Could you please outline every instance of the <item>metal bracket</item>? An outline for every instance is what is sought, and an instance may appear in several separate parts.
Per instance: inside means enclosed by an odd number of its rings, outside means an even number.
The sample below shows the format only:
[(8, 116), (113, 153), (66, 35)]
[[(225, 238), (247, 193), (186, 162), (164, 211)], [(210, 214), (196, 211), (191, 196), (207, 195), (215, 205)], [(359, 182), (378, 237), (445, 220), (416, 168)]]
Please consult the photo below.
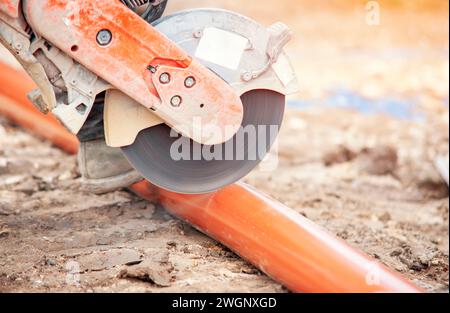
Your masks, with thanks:
[(0, 18), (0, 43), (4, 45), (12, 54), (23, 67), (40, 89), (38, 94), (35, 90), (30, 98), (37, 108), (44, 113), (48, 112), (56, 106), (56, 102), (55, 93), (51, 84), (47, 76), (44, 68), (30, 51), (30, 39), (28, 34), (23, 30), (19, 30), (24, 27), (20, 20), (11, 20), (7, 17), (3, 15), (3, 20)]
[(242, 81), (248, 82), (259, 77), (267, 71), (269, 70), (272, 64), (276, 63), (280, 55), (283, 51), (284, 46), (292, 39), (293, 33), (288, 26), (280, 22), (277, 22), (269, 27), (268, 31), (270, 35), (267, 46), (266, 52), (268, 59), (267, 63), (261, 68), (256, 70), (246, 71), (242, 74)]
[[(80, 130), (88, 117), (94, 103), (96, 96), (100, 93), (111, 87), (109, 84), (72, 59), (66, 54), (57, 48), (48, 44), (44, 38), (39, 38), (31, 44), (31, 52), (37, 55), (39, 60), (43, 63), (50, 80), (56, 91), (56, 105), (51, 111), (71, 132), (77, 134)], [(32, 94), (35, 98), (38, 93), (35, 90)], [(40, 102), (34, 101), (38, 104)]]

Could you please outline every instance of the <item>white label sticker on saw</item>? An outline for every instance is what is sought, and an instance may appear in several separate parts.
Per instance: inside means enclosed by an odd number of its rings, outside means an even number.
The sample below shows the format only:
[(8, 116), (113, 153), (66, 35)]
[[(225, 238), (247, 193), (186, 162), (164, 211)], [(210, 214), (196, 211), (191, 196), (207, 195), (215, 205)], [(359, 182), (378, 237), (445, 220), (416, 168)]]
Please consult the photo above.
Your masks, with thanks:
[(280, 55), (276, 63), (272, 64), (273, 69), (284, 86), (288, 86), (296, 77), (296, 75), (289, 61), (289, 60), (284, 54), (280, 54)]
[(201, 39), (196, 51), (195, 56), (200, 59), (234, 70), (235, 70), (239, 67), (243, 53), (246, 48), (248, 43), (248, 39), (234, 33), (215, 28), (205, 28)]

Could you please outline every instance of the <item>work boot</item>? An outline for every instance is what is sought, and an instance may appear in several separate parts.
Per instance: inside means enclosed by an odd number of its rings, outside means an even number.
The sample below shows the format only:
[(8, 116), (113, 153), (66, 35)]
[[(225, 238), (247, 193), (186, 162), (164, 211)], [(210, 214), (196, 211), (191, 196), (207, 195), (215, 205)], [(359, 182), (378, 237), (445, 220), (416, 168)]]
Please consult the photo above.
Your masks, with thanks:
[(104, 139), (98, 139), (90, 141), (81, 142), (78, 155), (78, 163), (80, 172), (83, 178), (83, 188), (90, 192), (97, 194), (101, 194), (110, 192), (120, 188), (125, 188), (143, 179), (141, 175), (131, 167), (119, 148), (112, 148), (107, 146)]
[(105, 93), (98, 95), (88, 118), (83, 127), (77, 135), (80, 142), (78, 157), (78, 164), (79, 170), (83, 178), (83, 188), (90, 192), (97, 194), (107, 193), (121, 188), (125, 188), (141, 180), (142, 176), (131, 167), (119, 148), (112, 148), (106, 145), (104, 134), (104, 126), (103, 119), (104, 103)]

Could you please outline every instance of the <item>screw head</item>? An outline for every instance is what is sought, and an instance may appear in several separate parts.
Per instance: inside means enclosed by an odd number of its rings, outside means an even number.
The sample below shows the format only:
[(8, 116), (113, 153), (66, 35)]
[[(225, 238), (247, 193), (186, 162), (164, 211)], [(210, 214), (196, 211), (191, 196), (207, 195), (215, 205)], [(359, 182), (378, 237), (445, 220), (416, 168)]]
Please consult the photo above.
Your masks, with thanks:
[(195, 31), (193, 34), (193, 37), (198, 39), (202, 37), (203, 35), (203, 33), (200, 29), (199, 31)]
[(250, 72), (246, 72), (242, 74), (242, 79), (246, 82), (248, 82), (252, 80), (253, 78), (253, 74)]
[(179, 96), (177, 95), (172, 97), (170, 102), (173, 107), (179, 107), (182, 103), (182, 98)]
[(156, 67), (149, 65), (147, 68), (150, 72), (154, 74), (155, 72), (156, 74), (157, 68)]
[(171, 78), (169, 73), (165, 72), (160, 75), (159, 79), (162, 84), (168, 84), (170, 82)]
[(14, 44), (14, 47), (16, 51), (18, 51), (22, 50), (22, 44), (19, 42), (18, 42)]
[(109, 44), (112, 40), (112, 32), (107, 29), (102, 29), (104, 30), (100, 30), (97, 34), (97, 38), (96, 39), (98, 44), (102, 46), (105, 46)]
[(196, 79), (192, 76), (190, 76), (185, 79), (185, 86), (186, 88), (190, 88), (194, 87), (196, 83)]

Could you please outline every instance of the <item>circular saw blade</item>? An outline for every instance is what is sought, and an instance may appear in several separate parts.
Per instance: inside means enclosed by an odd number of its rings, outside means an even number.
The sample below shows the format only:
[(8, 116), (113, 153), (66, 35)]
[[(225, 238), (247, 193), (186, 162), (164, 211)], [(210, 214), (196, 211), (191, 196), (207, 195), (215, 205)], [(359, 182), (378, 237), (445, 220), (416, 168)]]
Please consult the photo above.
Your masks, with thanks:
[[(150, 182), (162, 188), (179, 193), (190, 194), (200, 194), (215, 191), (237, 181), (245, 176), (260, 163), (275, 141), (283, 118), (285, 107), (285, 96), (277, 92), (259, 89), (250, 91), (241, 96), (244, 110), (243, 126), (229, 142), (214, 146), (203, 146), (187, 138), (171, 136), (171, 128), (164, 124), (141, 131), (133, 145), (121, 148), (129, 162)], [(180, 160), (178, 153), (174, 158), (173, 145), (184, 142), (183, 149), (188, 149), (187, 157)], [(204, 151), (214, 152), (214, 157), (211, 161), (211, 155)], [(183, 152), (186, 157), (186, 151)]]

